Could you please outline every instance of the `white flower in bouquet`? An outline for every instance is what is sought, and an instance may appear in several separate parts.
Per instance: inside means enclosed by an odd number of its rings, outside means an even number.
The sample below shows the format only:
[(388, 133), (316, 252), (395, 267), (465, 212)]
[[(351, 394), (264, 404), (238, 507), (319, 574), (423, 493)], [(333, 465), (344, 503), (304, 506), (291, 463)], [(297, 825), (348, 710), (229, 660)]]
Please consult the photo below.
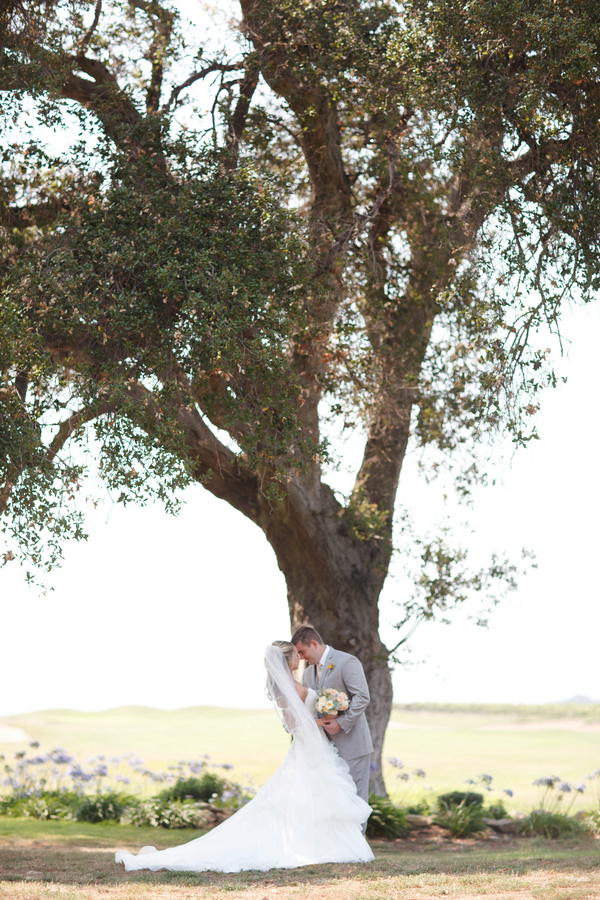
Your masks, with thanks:
[(335, 717), (340, 712), (347, 710), (349, 706), (349, 700), (345, 693), (332, 688), (326, 688), (318, 692), (315, 706), (318, 713), (322, 716)]

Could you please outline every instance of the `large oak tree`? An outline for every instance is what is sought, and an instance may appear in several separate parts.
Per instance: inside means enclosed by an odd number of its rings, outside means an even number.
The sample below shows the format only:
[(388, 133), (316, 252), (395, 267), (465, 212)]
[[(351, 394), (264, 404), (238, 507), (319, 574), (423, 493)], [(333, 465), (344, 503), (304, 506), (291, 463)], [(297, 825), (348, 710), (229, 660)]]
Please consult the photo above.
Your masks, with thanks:
[[(84, 533), (73, 500), (89, 461), (124, 502), (157, 496), (172, 506), (177, 488), (195, 480), (262, 528), (286, 578), (292, 626), (310, 621), (337, 647), (360, 656), (372, 691), (369, 717), (379, 757), (392, 702), (389, 653), (379, 637), (378, 601), (392, 557), (394, 508), (409, 438), (426, 448), (432, 465), (451, 461), (462, 493), (479, 473), (468, 452), (490, 431), (508, 429), (518, 444), (530, 439), (539, 389), (555, 380), (545, 347), (567, 299), (590, 300), (598, 286), (599, 179), (598, 148), (600, 10), (592, 0), (482, 0), (478, 3), (360, 0), (244, 0), (227, 51), (205, 50), (175, 6), (153, 0), (30, 3), (26, 0), (3, 5), (0, 72), (6, 140), (2, 188), (3, 291), (0, 312), (0, 511), (8, 541), (5, 562), (17, 556), (50, 566), (59, 558), (61, 540)], [(441, 539), (422, 546), (417, 593), (405, 603), (404, 622), (414, 622), (511, 572), (495, 562), (487, 574), (470, 577), (455, 568), (457, 557)], [(323, 479), (323, 418), (365, 441), (351, 496), (340, 498)], [(26, 114), (49, 127), (75, 115), (82, 139), (59, 153), (35, 129), (26, 141), (14, 132)], [(192, 93), (200, 84), (211, 85), (214, 129), (207, 134)]]

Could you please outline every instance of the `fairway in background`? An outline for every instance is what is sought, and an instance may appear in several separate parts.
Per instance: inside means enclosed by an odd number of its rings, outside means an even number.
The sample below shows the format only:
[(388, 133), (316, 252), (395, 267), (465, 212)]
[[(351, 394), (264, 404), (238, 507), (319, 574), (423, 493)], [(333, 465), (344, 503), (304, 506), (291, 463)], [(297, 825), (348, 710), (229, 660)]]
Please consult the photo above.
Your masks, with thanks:
[[(401, 800), (406, 784), (395, 776), (419, 768), (426, 770), (426, 779), (418, 779), (418, 790), (407, 795), (409, 799), (461, 788), (467, 779), (489, 774), (497, 791), (507, 788), (515, 792), (512, 801), (505, 800), (507, 808), (529, 808), (536, 802), (537, 790), (531, 783), (541, 776), (555, 774), (568, 781), (579, 781), (600, 765), (600, 723), (593, 715), (600, 713), (598, 706), (592, 713), (567, 706), (538, 707), (531, 711), (521, 707), (481, 707), (475, 712), (466, 711), (464, 706), (436, 708), (434, 704), (416, 708), (395, 708), (387, 731), (384, 758), (393, 756), (402, 759), (405, 768), (387, 771), (388, 790), (395, 799)], [(36, 712), (0, 719), (0, 750), (9, 760), (30, 741), (40, 741), (40, 751), (62, 746), (82, 759), (102, 753), (110, 756), (133, 752), (140, 755), (150, 769), (166, 769), (168, 765), (209, 754), (213, 763), (231, 763), (235, 767), (229, 776), (244, 783), (248, 775), (258, 787), (280, 766), (291, 741), (272, 711), (199, 707), (170, 711), (139, 707), (123, 707), (94, 713), (59, 710)], [(584, 794), (576, 807), (585, 806), (588, 799)]]

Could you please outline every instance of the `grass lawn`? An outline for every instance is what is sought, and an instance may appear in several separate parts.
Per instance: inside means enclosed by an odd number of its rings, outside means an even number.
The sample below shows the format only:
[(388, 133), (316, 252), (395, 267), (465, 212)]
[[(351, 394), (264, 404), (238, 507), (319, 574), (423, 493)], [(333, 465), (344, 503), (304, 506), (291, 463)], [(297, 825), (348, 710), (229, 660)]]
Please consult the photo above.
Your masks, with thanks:
[[(60, 710), (43, 711), (0, 719), (0, 726), (22, 729), (29, 739), (39, 741), (42, 748), (63, 747), (84, 758), (102, 753), (108, 757), (130, 752), (138, 754), (151, 769), (165, 768), (171, 764), (209, 754), (215, 763), (234, 763), (236, 778), (242, 779), (247, 772), (257, 785), (263, 783), (281, 763), (289, 744), (289, 738), (272, 710), (235, 710), (212, 707), (196, 707), (172, 711), (140, 707), (122, 707), (116, 709), (94, 713)], [(0, 744), (0, 752), (9, 755), (27, 745), (18, 742)]]
[(171, 873), (126, 873), (112, 861), (114, 850), (124, 848), (137, 849), (145, 843), (153, 843), (161, 849), (194, 838), (199, 832), (133, 828), (114, 825), (86, 825), (77, 823), (0, 819), (0, 900), (154, 900), (236, 900), (387, 900), (448, 897), (457, 900), (484, 896), (492, 900), (575, 900), (600, 897), (600, 849), (598, 841), (563, 843), (528, 839), (484, 841), (437, 841), (411, 846), (403, 840), (391, 843), (373, 842), (376, 860), (371, 864), (310, 866), (292, 870), (275, 870), (268, 873), (249, 872), (238, 875)]
[[(556, 774), (569, 781), (579, 781), (600, 765), (600, 722), (566, 706), (544, 712), (543, 706), (529, 713), (524, 709), (483, 707), (475, 712), (459, 708), (395, 709), (386, 736), (385, 755), (402, 758), (407, 772), (419, 767), (428, 774), (418, 787), (430, 787), (435, 794), (461, 787), (466, 779), (485, 773), (491, 774), (498, 789), (510, 788), (515, 796), (506, 806), (527, 810), (536, 802), (537, 792), (531, 783), (540, 776)], [(164, 768), (178, 761), (209, 753), (214, 761), (234, 764), (233, 778), (242, 781), (247, 773), (257, 785), (263, 783), (281, 763), (290, 741), (271, 710), (240, 710), (200, 707), (171, 711), (134, 707), (128, 707), (95, 713), (55, 710), (32, 713), (0, 719), (0, 751), (10, 759), (15, 751), (26, 748), (28, 739), (40, 741), (43, 749), (62, 746), (84, 758), (97, 754), (116, 755), (132, 751), (140, 755), (150, 768)], [(389, 770), (388, 787), (396, 800), (402, 797), (403, 783), (396, 780), (396, 772)], [(4, 735), (14, 738), (11, 742), (1, 742)]]

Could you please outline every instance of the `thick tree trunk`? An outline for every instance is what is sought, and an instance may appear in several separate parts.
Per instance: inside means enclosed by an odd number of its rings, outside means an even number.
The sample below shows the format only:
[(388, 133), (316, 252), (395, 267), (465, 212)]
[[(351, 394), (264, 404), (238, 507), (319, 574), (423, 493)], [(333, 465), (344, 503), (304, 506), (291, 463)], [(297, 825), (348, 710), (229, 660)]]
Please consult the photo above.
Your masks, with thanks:
[(372, 790), (385, 796), (386, 792), (381, 772), (382, 747), (392, 703), (392, 687), (387, 650), (379, 636), (378, 599), (388, 570), (389, 556), (386, 540), (361, 540), (353, 535), (343, 518), (344, 511), (328, 486), (315, 479), (311, 484), (299, 484), (291, 492), (287, 503), (260, 522), (276, 554), (279, 566), (286, 578), (292, 629), (307, 622), (317, 629), (325, 641), (338, 649), (356, 655), (363, 663), (371, 694), (371, 700), (367, 713), (374, 744)]

